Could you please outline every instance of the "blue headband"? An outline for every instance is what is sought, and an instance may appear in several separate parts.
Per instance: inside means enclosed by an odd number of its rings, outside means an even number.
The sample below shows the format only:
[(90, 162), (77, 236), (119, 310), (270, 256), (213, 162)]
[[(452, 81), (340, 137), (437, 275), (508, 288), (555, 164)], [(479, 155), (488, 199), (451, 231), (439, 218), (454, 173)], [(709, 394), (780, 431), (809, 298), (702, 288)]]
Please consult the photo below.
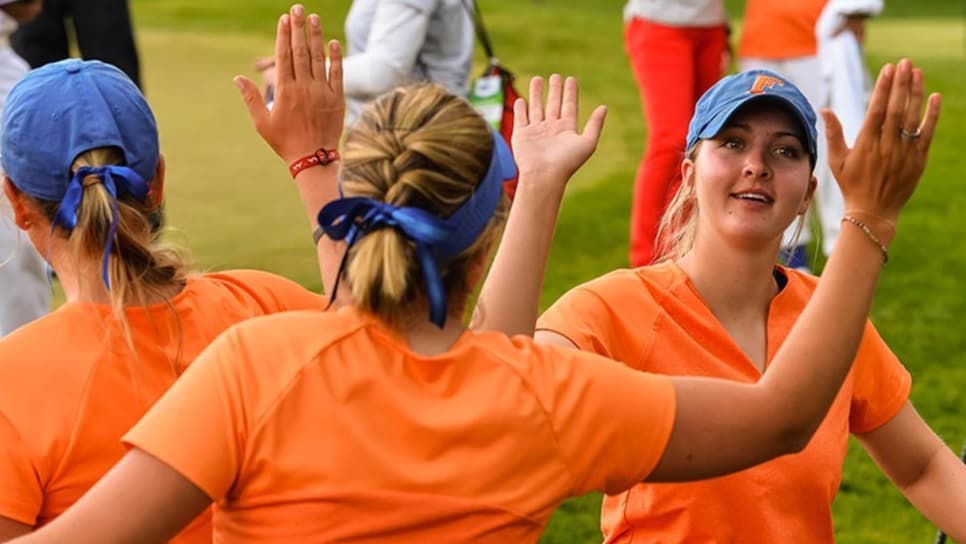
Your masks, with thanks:
[(510, 149), (500, 135), (493, 131), (493, 153), (488, 170), (472, 195), (453, 213), (445, 220), (422, 209), (414, 207), (399, 207), (365, 197), (341, 198), (326, 205), (318, 214), (319, 226), (331, 240), (346, 240), (347, 246), (331, 295), (334, 301), (340, 279), (343, 273), (350, 248), (365, 235), (381, 228), (394, 228), (415, 243), (416, 251), (430, 303), (430, 320), (442, 329), (446, 318), (446, 296), (438, 266), (450, 261), (473, 244), (483, 231), (497, 207), (503, 193), (503, 181), (516, 176), (516, 169)]
[(119, 218), (117, 200), (118, 195), (130, 194), (139, 201), (144, 201), (147, 197), (149, 188), (144, 179), (132, 169), (126, 166), (110, 166), (82, 167), (77, 169), (67, 187), (54, 219), (54, 226), (59, 225), (71, 232), (77, 226), (77, 212), (83, 197), (83, 179), (89, 175), (96, 175), (100, 177), (105, 188), (111, 197), (112, 217), (104, 250), (102, 265), (102, 276), (106, 287), (110, 290), (110, 284), (108, 271), (109, 257), (114, 245)]

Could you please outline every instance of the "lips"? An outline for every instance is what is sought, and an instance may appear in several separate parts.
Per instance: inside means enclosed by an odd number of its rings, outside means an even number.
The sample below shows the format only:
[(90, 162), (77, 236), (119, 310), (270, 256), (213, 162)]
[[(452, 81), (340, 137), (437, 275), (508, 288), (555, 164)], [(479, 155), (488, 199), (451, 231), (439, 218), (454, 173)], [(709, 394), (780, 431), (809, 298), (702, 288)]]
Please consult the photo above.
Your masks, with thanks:
[(736, 199), (766, 204), (770, 204), (774, 202), (774, 198), (766, 193), (759, 191), (744, 191), (733, 193), (729, 196)]

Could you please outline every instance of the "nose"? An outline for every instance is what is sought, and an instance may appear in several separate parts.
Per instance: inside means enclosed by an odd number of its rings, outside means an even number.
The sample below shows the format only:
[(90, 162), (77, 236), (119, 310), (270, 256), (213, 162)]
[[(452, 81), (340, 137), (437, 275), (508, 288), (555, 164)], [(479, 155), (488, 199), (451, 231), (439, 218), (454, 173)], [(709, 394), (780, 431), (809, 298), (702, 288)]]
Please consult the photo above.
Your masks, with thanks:
[(745, 163), (742, 170), (742, 176), (757, 179), (771, 179), (772, 171), (769, 164), (767, 152), (763, 149), (753, 148), (747, 153)]

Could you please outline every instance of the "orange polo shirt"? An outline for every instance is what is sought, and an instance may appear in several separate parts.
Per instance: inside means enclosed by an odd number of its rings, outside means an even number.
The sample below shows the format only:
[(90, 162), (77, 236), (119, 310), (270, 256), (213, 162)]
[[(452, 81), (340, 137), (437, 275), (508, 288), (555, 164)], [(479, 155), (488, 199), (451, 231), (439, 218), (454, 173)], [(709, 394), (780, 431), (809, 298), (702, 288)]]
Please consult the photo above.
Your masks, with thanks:
[[(265, 272), (236, 271), (189, 278), (184, 289), (171, 300), (176, 316), (166, 304), (126, 309), (135, 350), (133, 354), (119, 324), (112, 317), (110, 306), (75, 302), (64, 304), (59, 309), (0, 340), (0, 515), (30, 526), (41, 526), (65, 511), (126, 453), (120, 439), (177, 378), (202, 349), (230, 325), (252, 317), (285, 310), (324, 309), (326, 300), (290, 281)], [(211, 543), (210, 514), (205, 514), (188, 527), (175, 542)]]
[[(830, 505), (840, 484), (849, 433), (866, 433), (881, 426), (897, 414), (908, 399), (912, 379), (869, 323), (866, 328), (855, 363), (823, 423), (804, 450), (725, 477), (683, 484), (640, 484), (626, 492), (606, 496), (602, 509), (602, 528), (607, 542), (653, 542), (694, 543), (731, 542), (771, 544), (778, 542), (834, 542)], [(638, 370), (670, 375), (710, 376), (754, 384), (762, 375), (722, 327), (678, 265), (668, 263), (634, 270), (618, 270), (570, 291), (542, 315), (538, 327), (565, 335), (582, 349), (604, 355)], [(787, 285), (772, 299), (767, 324), (767, 359), (769, 364), (814, 291), (818, 278), (782, 268), (777, 271), (787, 277)]]
[(817, 41), (815, 33), (815, 25), (828, 0), (747, 0), (745, 10), (738, 50), (739, 58), (780, 59), (814, 56), (817, 54)]
[(431, 357), (417, 354), (375, 319), (347, 306), (334, 313), (297, 312), (253, 320), (231, 329), (210, 347), (167, 394), (125, 437), (125, 441), (169, 465), (215, 500), (215, 537), (218, 542), (384, 542), (403, 543), (468, 542), (483, 543), (536, 542), (555, 507), (565, 498), (594, 490), (621, 491), (646, 478), (661, 457), (673, 426), (675, 392), (668, 378), (633, 371), (597, 356), (570, 349), (536, 345), (527, 337), (508, 338), (502, 334), (465, 332), (447, 352)]

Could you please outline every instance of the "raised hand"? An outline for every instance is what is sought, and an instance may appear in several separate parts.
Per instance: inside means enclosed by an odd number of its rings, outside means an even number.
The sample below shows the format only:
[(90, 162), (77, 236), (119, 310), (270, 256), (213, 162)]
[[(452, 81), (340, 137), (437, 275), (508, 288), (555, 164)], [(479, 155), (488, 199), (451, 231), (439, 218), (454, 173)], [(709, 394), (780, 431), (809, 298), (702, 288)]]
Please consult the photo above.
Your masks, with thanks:
[[(934, 93), (929, 97), (924, 115), (920, 112), (924, 96), (923, 73), (908, 60), (903, 58), (896, 66), (887, 63), (880, 71), (861, 130), (851, 150), (845, 143), (841, 125), (835, 115), (827, 109), (822, 112), (827, 128), (830, 166), (842, 189), (847, 213), (868, 214), (893, 227), (901, 210), (915, 189), (924, 170), (930, 145), (939, 119), (940, 95)], [(880, 236), (891, 236), (891, 232), (883, 232)]]
[(606, 114), (606, 106), (598, 106), (587, 121), (582, 134), (577, 132), (578, 102), (578, 84), (575, 78), (569, 77), (564, 81), (559, 74), (550, 75), (547, 101), (544, 107), (542, 100), (544, 80), (540, 77), (534, 77), (530, 84), (530, 100), (529, 107), (524, 99), (518, 99), (514, 105), (515, 120), (512, 141), (514, 156), (521, 174), (521, 183), (535, 182), (565, 183), (587, 160), (596, 148)]
[(326, 66), (326, 49), (319, 15), (313, 14), (306, 17), (303, 6), (297, 4), (279, 19), (276, 38), (275, 63), (277, 74), (274, 106), (269, 110), (256, 84), (246, 77), (237, 75), (234, 80), (242, 94), (257, 132), (287, 164), (322, 148), (331, 149), (337, 147), (343, 130), (345, 106), (342, 79), (342, 49), (336, 40), (328, 42), (329, 67)]

